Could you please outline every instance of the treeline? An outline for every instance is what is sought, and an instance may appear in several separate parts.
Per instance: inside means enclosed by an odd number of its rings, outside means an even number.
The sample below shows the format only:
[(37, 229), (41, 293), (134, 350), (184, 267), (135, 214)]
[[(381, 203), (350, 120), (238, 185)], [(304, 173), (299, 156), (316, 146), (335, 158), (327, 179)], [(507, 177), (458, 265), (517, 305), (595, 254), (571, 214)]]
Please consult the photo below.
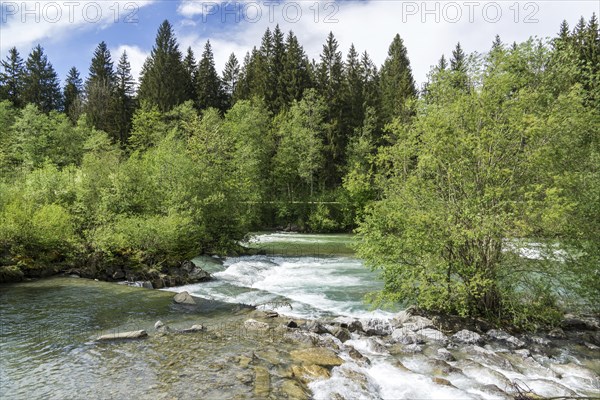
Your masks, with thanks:
[[(211, 45), (208, 41), (198, 62), (190, 48), (183, 55), (167, 20), (160, 26), (152, 52), (144, 64), (139, 84), (133, 81), (126, 53), (115, 66), (105, 42), (96, 48), (85, 83), (77, 70), (72, 68), (61, 92), (55, 72), (38, 45), (23, 63), (16, 49), (11, 49), (1, 71), (0, 135), (0, 273), (18, 278), (48, 265), (103, 269), (119, 264), (152, 277), (166, 273), (170, 266), (193, 254), (235, 251), (236, 241), (253, 229), (294, 225), (308, 231), (348, 231), (358, 226), (360, 255), (375, 268), (381, 268), (386, 286), (379, 300), (411, 302), (430, 310), (500, 318), (523, 326), (553, 319), (564, 301), (563, 288), (590, 300), (600, 288), (600, 192), (599, 169), (600, 45), (596, 15), (582, 20), (571, 30), (564, 21), (556, 38), (506, 45), (497, 37), (485, 55), (468, 54), (458, 45), (432, 69), (424, 86), (417, 89), (402, 38), (394, 37), (384, 64), (376, 68), (366, 51), (361, 54), (352, 46), (344, 57), (333, 34), (329, 33), (318, 61), (309, 60), (292, 31), (285, 36), (278, 27), (267, 29), (260, 43), (240, 63), (232, 53), (222, 74), (216, 72)], [(577, 255), (559, 263), (552, 256), (524, 261), (517, 250), (522, 237), (543, 242), (548, 253)]]

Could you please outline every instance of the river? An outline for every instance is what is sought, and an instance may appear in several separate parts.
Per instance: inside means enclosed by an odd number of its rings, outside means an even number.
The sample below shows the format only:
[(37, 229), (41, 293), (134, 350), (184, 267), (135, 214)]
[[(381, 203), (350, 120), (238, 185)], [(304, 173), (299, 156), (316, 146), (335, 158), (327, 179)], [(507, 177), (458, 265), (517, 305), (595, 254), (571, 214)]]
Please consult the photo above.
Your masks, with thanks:
[[(363, 301), (365, 295), (381, 288), (381, 281), (351, 254), (351, 235), (307, 235), (287, 233), (272, 233), (255, 236), (248, 244), (265, 254), (230, 258), (212, 267), (213, 281), (159, 291), (69, 277), (54, 278), (19, 284), (0, 286), (0, 399), (177, 399), (282, 398), (291, 396), (290, 385), (295, 385), (289, 372), (293, 361), (288, 354), (302, 345), (279, 336), (253, 335), (239, 328), (254, 312), (236, 303), (275, 309), (289, 319), (377, 318), (386, 323), (398, 309), (374, 309)], [(332, 369), (329, 379), (308, 382), (308, 387), (316, 399), (344, 398), (348, 399), (471, 398), (505, 399), (512, 382), (521, 382), (544, 396), (570, 395), (589, 396), (598, 395), (600, 364), (598, 352), (575, 343), (561, 342), (560, 346), (531, 347), (531, 355), (527, 355), (497, 343), (453, 349), (454, 361), (442, 361), (437, 357), (440, 344), (427, 344), (417, 351), (410, 351), (388, 339), (352, 334), (352, 338), (343, 344), (336, 339), (344, 365)], [(99, 343), (95, 340), (101, 333), (142, 329), (151, 333), (149, 338), (139, 341)], [(155, 334), (154, 323), (159, 319), (175, 330), (201, 323), (207, 328), (202, 334)], [(173, 291), (185, 291), (204, 299), (201, 307), (193, 310), (172, 304)], [(351, 346), (370, 359), (369, 363), (351, 358)]]

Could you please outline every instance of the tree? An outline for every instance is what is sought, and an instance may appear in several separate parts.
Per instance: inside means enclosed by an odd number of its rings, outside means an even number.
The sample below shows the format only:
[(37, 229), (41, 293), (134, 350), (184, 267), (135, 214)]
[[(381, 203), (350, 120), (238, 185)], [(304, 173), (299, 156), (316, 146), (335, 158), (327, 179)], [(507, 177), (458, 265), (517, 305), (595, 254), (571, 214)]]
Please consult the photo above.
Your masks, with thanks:
[(197, 82), (197, 100), (198, 108), (202, 110), (213, 107), (212, 108), (223, 110), (224, 104), (224, 95), (221, 80), (216, 72), (214, 58), (209, 40), (207, 41), (198, 67)]
[(41, 46), (37, 45), (30, 53), (26, 62), (23, 89), (23, 103), (32, 103), (39, 107), (40, 111), (47, 112), (60, 109), (62, 101), (58, 77), (52, 65), (48, 60)]
[(76, 67), (72, 67), (68, 73), (63, 91), (64, 107), (64, 111), (74, 124), (77, 121), (82, 111), (83, 82)]
[(285, 83), (282, 79), (285, 60), (285, 51), (284, 36), (277, 23), (272, 35), (272, 55), (269, 60), (269, 80), (268, 84), (271, 89), (270, 97), (268, 106), (271, 112), (277, 114), (279, 110), (286, 106)]
[(198, 67), (195, 57), (194, 53), (191, 47), (188, 47), (186, 55), (183, 61), (183, 66), (186, 72), (186, 78), (187, 98), (194, 101), (197, 101), (196, 94), (197, 79)]
[(448, 65), (444, 55), (442, 55), (436, 67), (436, 70), (439, 71), (444, 71), (447, 69)]
[(135, 82), (131, 72), (131, 68), (126, 51), (123, 51), (118, 63), (116, 70), (116, 94), (115, 98), (116, 114), (116, 124), (117, 138), (121, 146), (125, 146), (131, 129), (131, 121), (135, 106), (134, 96), (135, 92)]
[(6, 59), (0, 63), (2, 70), (0, 73), (0, 99), (10, 100), (16, 108), (23, 106), (22, 95), (23, 90), (25, 69), (23, 61), (15, 47), (10, 49)]
[(162, 113), (170, 110), (177, 105), (182, 103), (190, 98), (186, 86), (187, 81), (186, 76), (187, 75), (182, 61), (182, 55), (180, 51), (174, 34), (172, 26), (166, 19), (159, 28), (153, 48), (150, 55), (145, 61), (142, 71), (138, 96), (140, 101), (146, 101), (157, 106)]
[(281, 75), (281, 95), (284, 99), (284, 107), (287, 107), (295, 100), (299, 101), (302, 97), (303, 91), (311, 86), (309, 69), (310, 69), (309, 63), (303, 48), (299, 43), (297, 38), (291, 30), (287, 36), (285, 44), (285, 56), (283, 68)]
[(348, 131), (351, 136), (354, 132), (358, 128), (362, 125), (364, 115), (364, 87), (362, 66), (359, 59), (359, 55), (352, 43), (347, 56), (344, 68), (344, 102), (345, 108), (344, 113)]
[(240, 66), (237, 58), (234, 53), (231, 53), (224, 67), (222, 80), (223, 84), (223, 88), (226, 99), (227, 108), (232, 107), (234, 103), (233, 99), (237, 86), (240, 76)]
[(115, 95), (116, 81), (113, 62), (110, 52), (106, 43), (103, 41), (98, 44), (95, 50), (90, 64), (88, 76), (85, 83), (86, 100), (85, 107), (85, 112), (90, 121), (95, 128), (102, 130), (109, 134), (115, 140), (119, 139), (116, 126), (115, 103)]
[(459, 42), (458, 42), (455, 48), (452, 52), (452, 56), (450, 60), (450, 69), (453, 73), (454, 84), (457, 88), (461, 88), (463, 90), (468, 90), (469, 85), (468, 81), (467, 70), (467, 59), (465, 54)]
[(385, 123), (391, 122), (393, 118), (399, 117), (405, 120), (412, 114), (408, 106), (407, 102), (416, 96), (416, 89), (407, 53), (407, 50), (398, 33), (394, 38), (389, 48), (387, 57), (382, 67), (380, 80), (382, 97), (382, 108), (383, 118)]

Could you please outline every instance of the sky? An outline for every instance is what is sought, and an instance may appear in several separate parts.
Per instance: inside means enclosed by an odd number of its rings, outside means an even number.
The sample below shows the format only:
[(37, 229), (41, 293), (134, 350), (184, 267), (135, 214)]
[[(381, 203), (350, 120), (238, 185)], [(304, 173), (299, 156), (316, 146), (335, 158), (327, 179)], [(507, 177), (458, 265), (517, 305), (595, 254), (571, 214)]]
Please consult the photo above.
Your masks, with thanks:
[(106, 41), (115, 64), (122, 52), (127, 51), (134, 76), (138, 77), (144, 61), (151, 51), (158, 27), (167, 18), (173, 25), (182, 53), (190, 45), (199, 59), (206, 40), (211, 40), (217, 68), (220, 72), (229, 56), (233, 51), (241, 62), (246, 52), (259, 45), (265, 29), (279, 24), (284, 33), (292, 29), (310, 57), (317, 60), (328, 33), (333, 32), (345, 57), (352, 42), (359, 52), (367, 51), (378, 67), (385, 61), (389, 45), (396, 34), (400, 34), (407, 48), (415, 80), (420, 84), (426, 81), (428, 72), (443, 53), (448, 57), (458, 41), (466, 52), (488, 52), (495, 35), (499, 34), (504, 43), (520, 42), (532, 37), (545, 38), (554, 36), (558, 32), (561, 21), (566, 20), (572, 28), (582, 15), (587, 21), (593, 13), (600, 14), (600, 0), (582, 1), (469, 1), (333, 0), (240, 0), (236, 1), (164, 0), (29, 1), (25, 0), (0, 1), (0, 57), (4, 60), (11, 47), (16, 46), (24, 59), (37, 43), (42, 46), (62, 81), (72, 66), (77, 67), (85, 79), (93, 52), (99, 42)]

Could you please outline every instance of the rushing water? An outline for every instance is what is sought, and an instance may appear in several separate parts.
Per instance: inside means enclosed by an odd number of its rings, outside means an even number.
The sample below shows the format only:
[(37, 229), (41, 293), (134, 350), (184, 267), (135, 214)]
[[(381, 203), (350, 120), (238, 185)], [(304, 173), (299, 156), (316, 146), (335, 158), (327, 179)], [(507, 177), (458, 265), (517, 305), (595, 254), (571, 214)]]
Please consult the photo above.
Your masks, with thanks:
[[(230, 258), (212, 266), (213, 281), (169, 290), (186, 291), (204, 299), (199, 307), (192, 309), (172, 304), (172, 293), (67, 277), (0, 286), (0, 399), (219, 399), (284, 398), (288, 393), (284, 388), (294, 383), (290, 375), (290, 351), (306, 344), (286, 340), (283, 335), (252, 335), (240, 328), (249, 317), (257, 318), (254, 314), (234, 303), (243, 303), (277, 310), (292, 317), (330, 319), (339, 316), (389, 319), (397, 310), (373, 310), (363, 300), (367, 293), (380, 289), (382, 284), (374, 273), (365, 268), (352, 254), (350, 235), (309, 235), (276, 233), (259, 235), (250, 241), (251, 246), (262, 250), (264, 255)], [(445, 362), (435, 358), (439, 344), (427, 344), (422, 351), (412, 352), (393, 341), (353, 334), (352, 339), (343, 344), (335, 339), (345, 363), (331, 371), (331, 379), (313, 381), (309, 386), (316, 399), (345, 398), (349, 399), (468, 398), (504, 399), (509, 397), (505, 392), (512, 382), (520, 382), (546, 396), (598, 396), (600, 363), (597, 352), (576, 343), (566, 343), (539, 351), (532, 349), (532, 357), (525, 357), (507, 348), (470, 346), (451, 350), (456, 360)], [(146, 340), (102, 343), (94, 341), (101, 333), (144, 329), (152, 334)], [(160, 319), (176, 330), (200, 323), (207, 328), (204, 333), (158, 335), (152, 326)], [(350, 345), (369, 358), (369, 363), (352, 358)], [(271, 326), (281, 323), (273, 320)]]

